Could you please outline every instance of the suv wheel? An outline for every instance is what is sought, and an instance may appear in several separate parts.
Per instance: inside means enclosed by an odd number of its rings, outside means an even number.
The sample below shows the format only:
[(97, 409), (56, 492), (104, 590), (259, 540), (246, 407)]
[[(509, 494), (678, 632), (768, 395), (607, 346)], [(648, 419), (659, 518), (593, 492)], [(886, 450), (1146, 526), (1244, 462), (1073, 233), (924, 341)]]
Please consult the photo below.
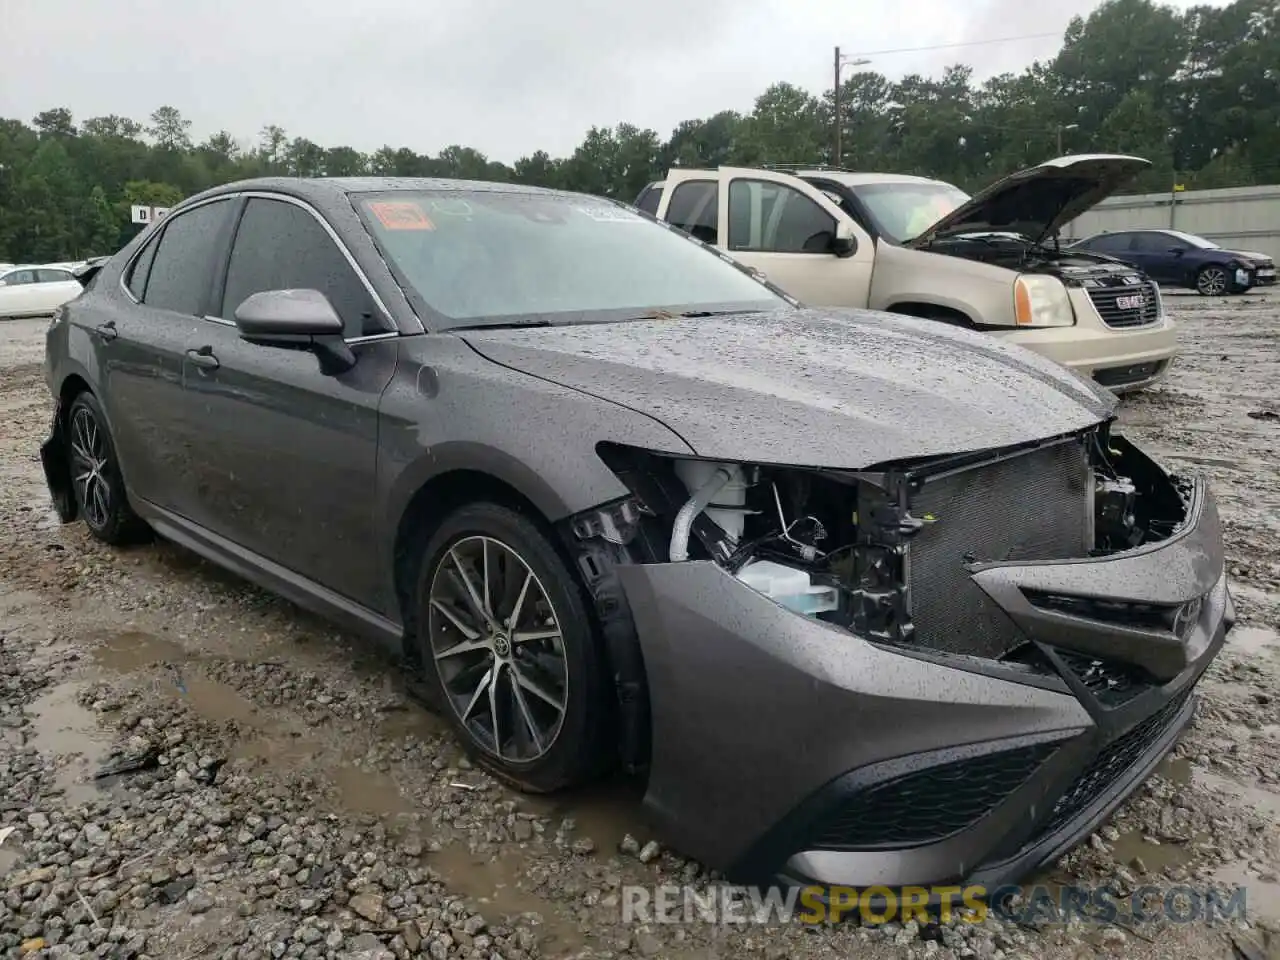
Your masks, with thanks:
[(527, 517), (494, 503), (473, 503), (452, 513), (434, 534), (426, 550), (418, 590), (417, 644), (430, 693), (471, 754), (491, 773), (524, 791), (544, 793), (583, 783), (600, 773), (609, 758), (610, 703), (599, 643), (578, 582), (545, 533)]
[(84, 392), (76, 397), (67, 414), (68, 461), (73, 492), (78, 512), (95, 538), (112, 545), (121, 545), (145, 538), (148, 530), (145, 524), (134, 512), (129, 504), (114, 445), (100, 406), (92, 393)]

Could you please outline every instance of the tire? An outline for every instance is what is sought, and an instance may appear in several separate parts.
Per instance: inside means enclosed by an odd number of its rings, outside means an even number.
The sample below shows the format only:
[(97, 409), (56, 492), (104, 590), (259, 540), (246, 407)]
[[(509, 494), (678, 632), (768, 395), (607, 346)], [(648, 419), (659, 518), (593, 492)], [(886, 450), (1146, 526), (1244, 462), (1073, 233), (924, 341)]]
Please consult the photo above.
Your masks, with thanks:
[(1219, 265), (1211, 264), (1200, 268), (1195, 277), (1195, 285), (1198, 293), (1203, 296), (1219, 296), (1228, 294), (1232, 288), (1231, 279), (1226, 268)]
[(99, 403), (90, 392), (82, 392), (73, 401), (67, 413), (66, 428), (67, 455), (71, 476), (71, 485), (78, 513), (93, 536), (114, 547), (138, 542), (148, 537), (150, 530), (131, 508), (119, 466), (115, 447)]
[[(600, 644), (579, 582), (540, 526), (521, 514), (492, 502), (477, 502), (459, 508), (445, 519), (425, 547), (417, 591), (416, 641), (428, 695), (456, 733), (469, 755), (494, 776), (527, 793), (549, 793), (586, 783), (603, 773), (613, 757), (614, 711)], [(520, 602), (514, 630), (507, 621)], [(497, 691), (490, 682), (496, 669)], [(494, 735), (494, 701), (498, 718)], [(465, 569), (469, 583), (459, 578)]]

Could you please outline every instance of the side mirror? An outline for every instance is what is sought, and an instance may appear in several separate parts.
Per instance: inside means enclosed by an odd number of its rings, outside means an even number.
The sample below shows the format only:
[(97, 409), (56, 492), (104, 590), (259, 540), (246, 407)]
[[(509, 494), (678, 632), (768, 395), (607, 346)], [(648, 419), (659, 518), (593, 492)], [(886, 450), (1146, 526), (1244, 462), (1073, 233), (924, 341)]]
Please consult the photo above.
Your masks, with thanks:
[(322, 372), (329, 374), (345, 372), (355, 365), (356, 358), (343, 339), (344, 324), (325, 295), (310, 288), (260, 291), (248, 297), (235, 309), (234, 318), (242, 338), (251, 343), (288, 349), (305, 350), (315, 353), (320, 361)]
[(836, 224), (836, 231), (831, 246), (832, 251), (838, 258), (846, 258), (853, 255), (857, 249), (857, 240), (852, 226), (843, 220)]

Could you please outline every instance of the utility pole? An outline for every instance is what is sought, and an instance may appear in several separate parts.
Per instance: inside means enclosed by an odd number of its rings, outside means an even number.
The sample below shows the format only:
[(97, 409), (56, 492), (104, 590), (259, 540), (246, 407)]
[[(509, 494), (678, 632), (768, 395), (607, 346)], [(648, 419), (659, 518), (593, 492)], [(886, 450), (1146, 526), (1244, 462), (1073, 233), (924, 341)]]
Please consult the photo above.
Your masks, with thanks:
[(841, 79), (841, 60), (840, 47), (836, 46), (834, 50), (834, 112), (835, 134), (834, 167), (839, 170), (841, 166), (841, 144), (842, 124), (840, 95)]

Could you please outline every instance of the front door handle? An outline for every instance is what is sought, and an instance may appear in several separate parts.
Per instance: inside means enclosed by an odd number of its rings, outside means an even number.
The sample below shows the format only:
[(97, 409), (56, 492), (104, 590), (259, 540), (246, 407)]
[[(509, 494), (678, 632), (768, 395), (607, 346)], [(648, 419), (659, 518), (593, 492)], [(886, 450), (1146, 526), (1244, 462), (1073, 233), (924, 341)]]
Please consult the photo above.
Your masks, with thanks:
[(219, 367), (219, 362), (217, 358), (214, 354), (211, 346), (206, 345), (199, 348), (190, 349), (186, 351), (186, 358), (194, 365), (202, 368), (211, 369), (215, 369)]
[(104, 341), (109, 341), (114, 339), (119, 335), (114, 321), (108, 321), (94, 328), (96, 332)]

